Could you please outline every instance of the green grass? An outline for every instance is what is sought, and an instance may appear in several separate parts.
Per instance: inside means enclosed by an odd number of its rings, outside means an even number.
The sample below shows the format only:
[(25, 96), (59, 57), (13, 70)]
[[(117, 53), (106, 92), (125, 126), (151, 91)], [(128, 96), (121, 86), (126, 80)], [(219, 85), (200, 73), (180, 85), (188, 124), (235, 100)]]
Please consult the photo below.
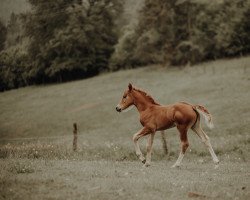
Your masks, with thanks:
[[(241, 59), (221, 60), (182, 69), (174, 68), (163, 68), (159, 66), (150, 66), (143, 68), (101, 75), (90, 79), (55, 85), (35, 86), (8, 91), (0, 94), (0, 199), (20, 199), (22, 195), (35, 199), (68, 199), (70, 194), (73, 199), (123, 199), (161, 199), (169, 197), (168, 199), (188, 199), (188, 192), (196, 192), (212, 198), (221, 199), (249, 199), (249, 176), (250, 138), (249, 134), (250, 124), (249, 88), (250, 84), (250, 56)], [(204, 127), (211, 140), (212, 144), (222, 163), (218, 171), (214, 171), (212, 162), (208, 152), (197, 136), (190, 131), (189, 135), (190, 147), (183, 161), (183, 167), (179, 170), (168, 169), (176, 161), (179, 150), (179, 138), (176, 129), (167, 130), (167, 137), (171, 153), (168, 162), (164, 155), (159, 135), (157, 135), (153, 148), (152, 167), (142, 170), (140, 162), (136, 158), (131, 136), (141, 128), (136, 109), (123, 113), (116, 113), (115, 108), (129, 82), (145, 90), (159, 102), (163, 104), (169, 104), (179, 101), (187, 101), (191, 103), (205, 105), (213, 115), (215, 127), (212, 131)], [(72, 152), (72, 128), (74, 121), (79, 125), (78, 152)], [(145, 139), (141, 139), (140, 144), (145, 153)], [(50, 192), (46, 192), (50, 187), (54, 188)], [(28, 190), (27, 194), (23, 193)]]
[[(249, 146), (250, 112), (249, 102), (250, 96), (249, 90), (250, 80), (250, 70), (245, 68), (250, 62), (250, 57), (246, 58), (212, 62), (189, 68), (183, 70), (175, 69), (168, 69), (155, 66), (132, 70), (128, 70), (110, 74), (106, 74), (93, 78), (79, 81), (56, 85), (38, 86), (23, 88), (6, 92), (0, 94), (0, 138), (2, 144), (27, 142), (31, 139), (36, 141), (45, 142), (53, 140), (64, 145), (67, 144), (71, 145), (72, 129), (73, 122), (77, 122), (79, 128), (80, 146), (88, 148), (92, 146), (105, 147), (111, 143), (128, 149), (132, 148), (131, 141), (131, 136), (141, 128), (136, 108), (129, 112), (120, 114), (115, 111), (115, 107), (120, 99), (124, 90), (129, 82), (147, 91), (159, 102), (163, 104), (168, 104), (180, 101), (187, 101), (196, 104), (201, 104), (207, 107), (214, 117), (215, 128), (211, 131), (206, 129), (216, 150), (220, 152), (231, 151), (236, 147)], [(168, 131), (168, 136), (170, 143), (176, 147), (179, 143), (175, 128)], [(197, 146), (203, 148), (198, 139), (190, 131), (191, 148)]]
[[(0, 198), (3, 199), (97, 199), (105, 200), (114, 199), (120, 199), (124, 200), (129, 199), (187, 199), (190, 193), (198, 194), (201, 196), (194, 199), (204, 199), (203, 196), (207, 199), (249, 199), (250, 194), (249, 189), (249, 177), (245, 176), (247, 171), (249, 173), (249, 165), (246, 163), (239, 163), (223, 162), (218, 169), (214, 169), (212, 164), (198, 164), (192, 161), (185, 162), (185, 166), (180, 169), (170, 169), (170, 163), (164, 162), (154, 162), (151, 167), (145, 169), (141, 167), (138, 162), (112, 162), (103, 160), (91, 161), (69, 161), (35, 160), (30, 165), (30, 160), (9, 159), (5, 161), (0, 160), (1, 169), (0, 180)], [(11, 166), (16, 165), (27, 166), (35, 171), (31, 173), (18, 173), (7, 170)]]

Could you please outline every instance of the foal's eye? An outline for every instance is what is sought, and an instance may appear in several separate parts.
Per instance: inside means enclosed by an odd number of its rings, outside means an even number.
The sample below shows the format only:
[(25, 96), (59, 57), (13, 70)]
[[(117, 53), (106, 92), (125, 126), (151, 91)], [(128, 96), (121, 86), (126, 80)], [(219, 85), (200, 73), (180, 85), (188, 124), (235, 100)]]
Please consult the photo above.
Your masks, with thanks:
[(124, 100), (127, 96), (123, 96)]

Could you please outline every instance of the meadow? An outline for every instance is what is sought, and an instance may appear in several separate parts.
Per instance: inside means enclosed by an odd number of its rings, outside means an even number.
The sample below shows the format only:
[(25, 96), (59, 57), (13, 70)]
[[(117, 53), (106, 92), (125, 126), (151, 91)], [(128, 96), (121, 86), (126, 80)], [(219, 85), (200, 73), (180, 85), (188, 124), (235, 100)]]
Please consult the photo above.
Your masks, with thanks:
[[(250, 94), (250, 57), (240, 58), (203, 63), (192, 67), (176, 68), (156, 66), (152, 66), (104, 74), (88, 79), (61, 84), (55, 84), (22, 88), (0, 93), (0, 199), (146, 199), (250, 199), (250, 171), (249, 167), (250, 147), (250, 108), (249, 104)], [(141, 128), (138, 118), (138, 113), (134, 107), (130, 112), (116, 113), (115, 108), (129, 82), (151, 94), (156, 101), (162, 104), (169, 104), (179, 101), (186, 101), (191, 103), (204, 105), (213, 115), (215, 128), (210, 130), (203, 125), (221, 162), (218, 168), (214, 167), (209, 153), (196, 135), (190, 130), (189, 139), (190, 146), (185, 156), (180, 169), (171, 169), (170, 167), (178, 157), (179, 149), (179, 137), (175, 128), (171, 129), (166, 132), (170, 154), (166, 156), (162, 148), (160, 134), (157, 134), (153, 147), (152, 166), (144, 169), (135, 154), (131, 136)], [(73, 123), (77, 123), (79, 130), (77, 152), (72, 151), (72, 136)], [(140, 140), (141, 148), (145, 153), (146, 138)]]

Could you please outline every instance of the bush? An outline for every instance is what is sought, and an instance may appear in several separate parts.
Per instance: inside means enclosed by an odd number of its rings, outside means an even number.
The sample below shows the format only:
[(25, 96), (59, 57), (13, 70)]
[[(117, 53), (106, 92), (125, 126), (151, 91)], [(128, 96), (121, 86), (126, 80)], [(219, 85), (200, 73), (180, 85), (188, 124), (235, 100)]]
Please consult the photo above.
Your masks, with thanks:
[(171, 60), (173, 65), (184, 65), (188, 63), (192, 65), (202, 60), (203, 53), (202, 49), (198, 46), (189, 41), (183, 41), (176, 47), (176, 51), (173, 53), (173, 57)]

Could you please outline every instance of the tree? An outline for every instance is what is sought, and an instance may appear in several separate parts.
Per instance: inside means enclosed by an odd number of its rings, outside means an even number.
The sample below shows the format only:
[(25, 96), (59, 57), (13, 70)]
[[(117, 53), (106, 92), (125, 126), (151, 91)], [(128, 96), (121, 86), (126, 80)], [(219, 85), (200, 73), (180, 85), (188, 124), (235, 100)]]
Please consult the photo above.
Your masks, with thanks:
[(30, 70), (30, 75), (33, 82), (37, 83), (55, 81), (59, 82), (96, 75), (100, 72), (108, 69), (109, 59), (114, 50), (114, 45), (116, 44), (118, 35), (115, 29), (115, 22), (121, 8), (122, 4), (114, 0), (96, 0), (90, 1), (68, 0), (56, 0), (49, 3), (45, 3), (41, 0), (38, 1), (30, 0), (30, 2), (33, 6), (35, 12), (30, 14), (30, 20), (27, 24), (26, 28), (26, 32), (32, 39), (29, 49), (29, 53), (33, 61)]
[(235, 22), (229, 43), (227, 47), (227, 55), (231, 56), (240, 55), (245, 55), (249, 53), (250, 51), (250, 5), (250, 1), (248, 0), (249, 1), (245, 1), (237, 2), (237, 8), (235, 9), (239, 10), (239, 9), (243, 10), (242, 15), (238, 16), (238, 20), (234, 20)]
[[(28, 14), (28, 20), (26, 24), (25, 31), (26, 35), (30, 38), (31, 42), (28, 48), (28, 53), (30, 57), (30, 63), (31, 63), (29, 71), (30, 83), (44, 83), (50, 79), (46, 76), (45, 71), (50, 65), (51, 59), (55, 58), (56, 54), (52, 55), (53, 54), (46, 54), (47, 45), (49, 45), (51, 40), (55, 37), (55, 33), (66, 26), (67, 21), (69, 17), (69, 14), (67, 10), (70, 5), (72, 4), (73, 0), (57, 0), (46, 2), (43, 0), (29, 0), (30, 5), (31, 4), (33, 12)], [(47, 57), (44, 56), (47, 55)]]
[(0, 19), (0, 51), (2, 51), (4, 49), (6, 37), (7, 32), (7, 28), (6, 27)]
[(9, 89), (20, 87), (26, 85), (24, 74), (27, 64), (27, 57), (26, 44), (23, 40), (23, 32), (22, 25), (23, 19), (21, 15), (16, 15), (12, 13), (12, 14), (6, 28), (6, 39), (4, 45), (4, 49), (0, 53), (0, 91), (3, 91)]

